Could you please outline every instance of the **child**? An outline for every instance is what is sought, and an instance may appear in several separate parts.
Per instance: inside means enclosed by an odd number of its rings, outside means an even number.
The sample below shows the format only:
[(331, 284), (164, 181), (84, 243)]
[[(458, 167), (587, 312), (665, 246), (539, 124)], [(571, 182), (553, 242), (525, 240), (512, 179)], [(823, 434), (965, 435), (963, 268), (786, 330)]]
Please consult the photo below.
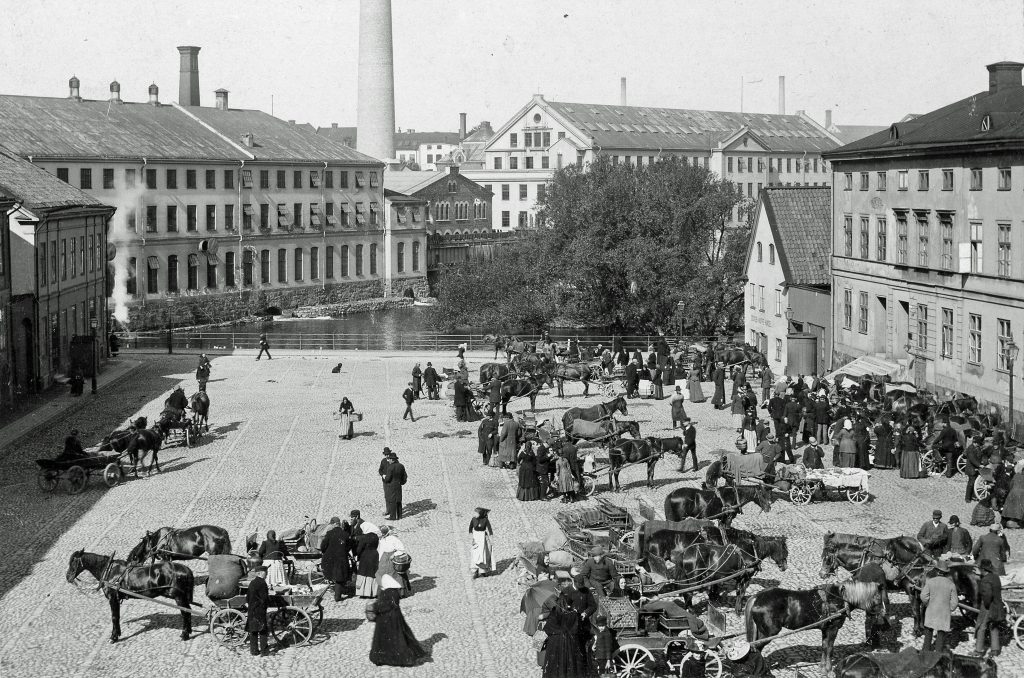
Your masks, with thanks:
[(597, 628), (592, 644), (594, 663), (599, 675), (614, 675), (612, 659), (618, 647), (615, 631), (607, 627), (607, 616), (599, 615), (594, 618)]

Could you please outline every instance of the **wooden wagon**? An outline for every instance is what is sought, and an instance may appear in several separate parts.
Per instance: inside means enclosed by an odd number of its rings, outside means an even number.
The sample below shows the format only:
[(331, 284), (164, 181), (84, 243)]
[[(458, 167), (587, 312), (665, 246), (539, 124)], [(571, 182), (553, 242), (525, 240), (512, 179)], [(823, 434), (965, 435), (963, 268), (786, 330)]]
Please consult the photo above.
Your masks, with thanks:
[[(831, 468), (827, 469), (804, 469), (803, 473), (793, 474), (791, 470), (786, 479), (792, 484), (789, 492), (791, 501), (795, 504), (802, 505), (808, 504), (815, 497), (826, 498), (830, 493), (844, 495), (849, 502), (858, 505), (866, 502), (870, 498), (869, 483), (870, 474), (862, 469), (850, 468)], [(793, 469), (791, 464), (787, 469)]]
[(67, 482), (69, 494), (79, 494), (86, 488), (89, 478), (94, 474), (101, 474), (105, 485), (112, 488), (125, 479), (124, 469), (121, 465), (123, 454), (97, 454), (79, 458), (36, 459), (36, 463), (39, 468), (37, 475), (37, 485), (44, 491), (53, 493), (61, 480)]

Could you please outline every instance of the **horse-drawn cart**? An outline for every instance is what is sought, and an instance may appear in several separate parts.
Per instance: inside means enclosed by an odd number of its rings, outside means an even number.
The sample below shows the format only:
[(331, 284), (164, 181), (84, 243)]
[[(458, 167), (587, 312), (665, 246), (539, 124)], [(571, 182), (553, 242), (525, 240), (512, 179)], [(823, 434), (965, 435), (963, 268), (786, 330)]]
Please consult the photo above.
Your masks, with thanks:
[(99, 454), (75, 458), (37, 459), (36, 463), (39, 467), (37, 482), (39, 488), (47, 492), (54, 492), (61, 480), (68, 482), (68, 493), (73, 494), (80, 494), (86, 487), (92, 474), (102, 474), (104, 484), (108, 487), (113, 487), (123, 481), (125, 476), (121, 461), (123, 454)]
[[(271, 594), (268, 608), (274, 610), (268, 614), (269, 630), (278, 643), (289, 646), (299, 646), (308, 642), (323, 619), (323, 598), (330, 587), (325, 584), (293, 593)], [(213, 601), (217, 608), (210, 618), (210, 634), (225, 646), (240, 646), (245, 642), (247, 635), (245, 629), (247, 617), (245, 608), (246, 595), (239, 595), (228, 599)]]
[(184, 417), (178, 422), (168, 425), (167, 431), (164, 437), (163, 447), (192, 447), (203, 435), (203, 426), (199, 421), (199, 417), (194, 416)]
[(851, 504), (864, 504), (870, 496), (869, 487), (870, 474), (865, 470), (850, 468), (808, 469), (797, 465), (785, 466), (785, 473), (780, 473), (780, 477), (792, 483), (789, 492), (792, 503), (806, 506), (814, 497), (825, 498), (830, 492), (844, 495)]
[[(610, 628), (616, 629), (619, 647), (613, 657), (616, 673), (621, 678), (643, 675), (650, 666), (660, 661), (672, 676), (689, 674), (683, 668), (692, 661), (702, 665), (705, 678), (720, 678), (724, 666), (719, 650), (725, 628), (724, 614), (713, 607), (709, 607), (709, 623), (706, 624), (673, 602), (634, 603), (627, 598), (601, 598), (598, 603), (606, 611)], [(716, 635), (711, 636), (709, 629)]]

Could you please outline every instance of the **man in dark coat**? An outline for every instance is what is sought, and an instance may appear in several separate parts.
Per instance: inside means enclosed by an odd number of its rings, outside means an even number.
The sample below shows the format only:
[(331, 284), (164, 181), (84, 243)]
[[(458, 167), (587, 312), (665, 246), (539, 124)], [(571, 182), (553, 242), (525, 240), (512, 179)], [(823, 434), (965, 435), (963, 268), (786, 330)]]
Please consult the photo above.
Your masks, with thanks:
[(655, 399), (660, 400), (664, 398), (663, 385), (663, 369), (660, 367), (655, 367), (651, 372), (651, 380), (654, 387), (655, 395)]
[(578, 455), (578, 449), (571, 441), (567, 440), (562, 443), (561, 449), (561, 453), (568, 463), (572, 474), (578, 485), (582, 488), (583, 484), (581, 464)]
[(175, 410), (179, 416), (181, 415), (188, 406), (188, 400), (184, 393), (183, 389), (180, 386), (175, 389), (167, 399), (167, 408), (170, 409)]
[(693, 470), (697, 471), (699, 468), (696, 452), (696, 430), (693, 422), (689, 419), (685, 419), (682, 424), (683, 430), (683, 448), (680, 463), (680, 472), (685, 472), (686, 458), (688, 454), (692, 456), (693, 466)]
[(79, 431), (76, 427), (65, 437), (63, 450), (61, 457), (65, 459), (80, 459), (88, 456), (84, 450), (79, 437)]
[(997, 523), (990, 526), (989, 531), (981, 536), (975, 543), (972, 553), (977, 562), (987, 559), (991, 562), (994, 574), (1001, 576), (1005, 575), (1005, 563), (1009, 557), (1010, 551), (1005, 535), (1000, 533), (1000, 527)]
[(578, 626), (580, 647), (584, 648), (588, 670), (587, 675), (591, 674), (589, 668), (592, 664), (592, 654), (590, 650), (591, 641), (592, 618), (598, 612), (598, 606), (595, 596), (587, 586), (583, 575), (578, 575), (572, 578), (572, 586), (568, 594), (574, 611), (580, 615), (580, 621)]
[(786, 401), (782, 396), (777, 393), (768, 400), (768, 411), (769, 417), (773, 420), (775, 433), (776, 437), (782, 437), (784, 428), (783, 421), (785, 414)]
[(1001, 581), (991, 560), (986, 558), (979, 561), (979, 568), (982, 574), (979, 583), (980, 608), (976, 623), (976, 645), (974, 654), (979, 657), (986, 653), (986, 642), (990, 637), (991, 643), (990, 657), (998, 657), (1001, 653), (1001, 641), (999, 628), (1005, 620), (1005, 611), (1001, 594)]
[(941, 521), (942, 513), (940, 510), (933, 510), (932, 520), (924, 523), (917, 534), (917, 538), (921, 543), (925, 550), (931, 554), (934, 558), (939, 558), (944, 551), (948, 540), (948, 534), (949, 530), (947, 525)]
[(330, 521), (331, 526), (324, 535), (318, 547), (322, 554), (321, 567), (325, 579), (333, 583), (334, 595), (334, 601), (340, 602), (351, 577), (349, 554), (353, 546), (349, 531), (342, 527), (340, 518), (334, 516)]
[(255, 568), (253, 577), (248, 586), (246, 595), (247, 613), (245, 629), (249, 634), (250, 654), (254, 656), (258, 655), (269, 656), (268, 642), (269, 628), (267, 617), (267, 610), (270, 601), (269, 590), (264, 578), (268, 568), (261, 565)]
[[(378, 474), (382, 480), (382, 486), (384, 483), (384, 479), (386, 475), (388, 467), (390, 466), (393, 453), (389, 447), (384, 447), (381, 460), (378, 469)], [(388, 516), (387, 504), (383, 515)], [(386, 486), (384, 486), (385, 495), (386, 493)]]
[(788, 463), (794, 463), (793, 459), (792, 450), (796, 443), (796, 437), (801, 418), (801, 407), (795, 396), (790, 396), (787, 400), (784, 410), (785, 437), (780, 439), (788, 459)]
[(454, 397), (454, 405), (456, 412), (456, 421), (468, 421), (468, 403), (466, 390), (461, 378), (456, 378), (453, 385)]
[(733, 396), (738, 392), (741, 393), (745, 392), (745, 387), (747, 383), (746, 376), (746, 370), (745, 365), (734, 367), (733, 374)]
[(626, 366), (625, 371), (626, 379), (627, 397), (631, 398), (635, 397), (638, 387), (639, 380), (637, 363), (634, 361), (630, 361)]
[(501, 401), (501, 389), (502, 385), (501, 380), (499, 380), (497, 376), (493, 376), (488, 385), (488, 401), (490, 404), (492, 410), (496, 410)]
[(270, 346), (269, 342), (266, 337), (266, 334), (260, 334), (259, 344), (260, 350), (256, 360), (259, 361), (265, 352), (269, 360), (273, 359), (270, 353)]
[(199, 391), (205, 392), (207, 383), (210, 377), (211, 369), (211, 364), (206, 354), (202, 354), (196, 372), (196, 377), (198, 384)]
[(712, 405), (717, 409), (723, 409), (725, 406), (725, 369), (720, 365), (715, 368), (713, 379), (715, 386), (715, 391), (712, 400)]
[(951, 478), (957, 472), (956, 461), (957, 453), (957, 449), (960, 445), (957, 433), (951, 426), (951, 422), (947, 419), (944, 424), (935, 443), (934, 447), (944, 456), (946, 463), (945, 476)]
[(413, 387), (413, 382), (408, 382), (407, 389), (403, 392), (402, 397), (406, 405), (403, 415), (403, 421), (407, 416), (414, 424), (415, 420), (412, 409), (412, 406), (416, 396)]
[(483, 418), (480, 423), (478, 430), (478, 451), (481, 455), (483, 465), (488, 465), (496, 444), (498, 431), (497, 410), (494, 410), (491, 415)]
[(423, 373), (423, 378), (427, 389), (428, 399), (435, 400), (439, 400), (439, 391), (438, 386), (439, 378), (438, 374), (429, 361), (426, 368)]
[(704, 359), (703, 354), (699, 351), (694, 351), (694, 357), (692, 367), (696, 372), (699, 380), (703, 380), (704, 368)]
[(987, 460), (982, 450), (984, 439), (982, 433), (977, 433), (970, 444), (965, 451), (965, 457), (967, 462), (965, 470), (967, 481), (965, 496), (965, 502), (969, 503), (973, 501), (975, 497), (974, 490), (976, 479), (980, 473), (982, 467), (987, 466)]
[(821, 444), (829, 444), (828, 435), (828, 428), (830, 423), (830, 408), (828, 399), (825, 397), (821, 397), (814, 403), (816, 428), (815, 436)]
[(388, 520), (400, 520), (402, 512), (402, 487), (407, 481), (407, 475), (405, 467), (398, 460), (397, 455), (392, 454), (391, 461), (384, 475), (384, 489), (385, 499), (388, 509)]

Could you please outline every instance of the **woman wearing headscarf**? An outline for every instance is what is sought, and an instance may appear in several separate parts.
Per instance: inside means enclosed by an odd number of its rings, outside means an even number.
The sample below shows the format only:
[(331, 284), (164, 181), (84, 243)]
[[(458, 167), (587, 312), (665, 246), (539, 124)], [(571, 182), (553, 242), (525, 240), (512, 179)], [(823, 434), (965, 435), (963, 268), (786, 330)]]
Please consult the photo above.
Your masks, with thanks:
[(902, 452), (900, 460), (900, 477), (906, 479), (917, 479), (922, 477), (921, 466), (920, 441), (917, 432), (912, 425), (906, 423), (901, 434)]
[(469, 532), (473, 541), (471, 549), (471, 569), (474, 579), (481, 575), (485, 575), (494, 570), (494, 564), (490, 541), (490, 536), (494, 534), (489, 519), (489, 509), (477, 507), (469, 525)]
[(547, 614), (543, 629), (546, 635), (544, 661), (542, 674), (543, 678), (581, 678), (587, 674), (585, 651), (580, 645), (580, 637), (579, 626), (581, 622), (581, 614), (574, 609), (571, 596), (567, 589), (563, 589), (559, 594), (552, 609)]
[(836, 447), (839, 453), (839, 466), (847, 468), (855, 468), (857, 464), (857, 445), (853, 431), (853, 423), (848, 419), (843, 422), (843, 428), (836, 437)]
[(332, 517), (330, 521), (331, 526), (325, 534), (319, 545), (319, 549), (322, 553), (321, 568), (325, 578), (333, 583), (335, 601), (340, 602), (351, 578), (351, 570), (349, 556), (352, 545), (351, 531), (347, 522), (343, 524), (339, 517)]
[(366, 609), (374, 616), (374, 633), (369, 658), (375, 666), (414, 666), (429, 654), (414, 636), (401, 611), (400, 604), (402, 585), (391, 575), (383, 575), (380, 594), (376, 601)]
[(687, 381), (690, 401), (694, 403), (703, 403), (706, 399), (703, 393), (701, 383), (701, 376), (698, 369), (695, 367), (690, 370)]
[(379, 543), (379, 536), (375, 527), (373, 531), (369, 531), (357, 537), (355, 551), (357, 561), (356, 580), (356, 594), (362, 599), (373, 598), (377, 593), (376, 573), (379, 563), (378, 547)]
[(412, 387), (415, 399), (419, 399), (422, 395), (422, 378), (423, 374), (419, 363), (416, 362), (412, 371)]
[(530, 443), (523, 443), (518, 456), (518, 482), (517, 499), (521, 501), (534, 501), (541, 498), (540, 489), (537, 482), (536, 457)]
[(284, 559), (290, 554), (284, 542), (277, 539), (275, 530), (268, 530), (265, 539), (258, 548), (258, 555), (262, 560), (264, 565), (268, 567), (267, 584), (271, 587), (288, 585), (288, 582), (284, 567)]
[(412, 594), (411, 582), (409, 582), (407, 565), (400, 572), (395, 561), (396, 557), (400, 561), (412, 562), (403, 543), (397, 535), (397, 528), (385, 525), (380, 527), (381, 537), (378, 544), (379, 563), (376, 574), (376, 582), (378, 591), (382, 590), (382, 580), (384, 576), (390, 575), (402, 584), (401, 597), (406, 597)]
[(340, 403), (339, 409), (340, 427), (340, 432), (339, 437), (350, 441), (354, 435), (354, 418), (355, 409), (353, 404), (347, 397), (343, 397)]

